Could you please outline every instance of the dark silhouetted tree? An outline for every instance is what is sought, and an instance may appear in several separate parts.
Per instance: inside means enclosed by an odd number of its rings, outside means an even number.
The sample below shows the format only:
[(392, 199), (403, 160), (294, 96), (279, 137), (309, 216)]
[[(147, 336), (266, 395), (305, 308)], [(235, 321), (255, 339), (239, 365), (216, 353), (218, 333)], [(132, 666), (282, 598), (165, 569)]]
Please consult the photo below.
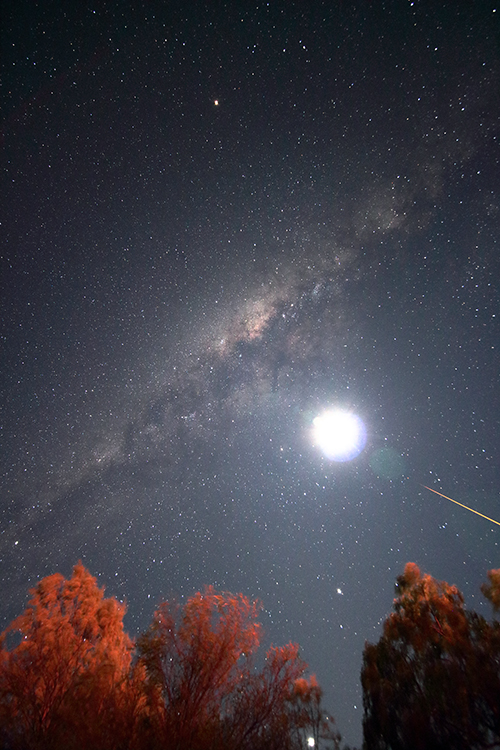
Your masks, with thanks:
[[(393, 612), (385, 622), (382, 636), (377, 644), (366, 643), (361, 677), (364, 697), (364, 739), (366, 750), (482, 749), (500, 747), (500, 624), (496, 621), (489, 623), (481, 616), (466, 610), (462, 595), (457, 588), (422, 574), (416, 564), (408, 563), (402, 576), (398, 578)], [(490, 587), (483, 587), (494, 603), (498, 590), (496, 572), (490, 571)]]

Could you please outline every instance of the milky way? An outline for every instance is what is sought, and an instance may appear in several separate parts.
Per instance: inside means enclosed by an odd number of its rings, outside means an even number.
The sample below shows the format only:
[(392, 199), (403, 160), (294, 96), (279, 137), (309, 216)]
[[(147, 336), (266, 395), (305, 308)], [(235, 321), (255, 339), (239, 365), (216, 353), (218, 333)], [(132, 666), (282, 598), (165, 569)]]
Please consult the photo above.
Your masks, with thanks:
[[(347, 742), (361, 744), (362, 698), (358, 679), (364, 641), (375, 640), (392, 603), (394, 581), (408, 561), (464, 590), (467, 600), (486, 614), (478, 588), (488, 569), (499, 566), (499, 538), (492, 524), (422, 489), (422, 483), (492, 518), (498, 518), (498, 321), (499, 145), (497, 11), (486, 4), (425, 6), (421, 3), (316, 3), (306, 11), (295, 3), (231, 4), (190, 9), (174, 2), (167, 6), (104, 11), (80, 5), (63, 13), (30, 7), (27, 22), (17, 2), (6, 22), (2, 135), (6, 158), (2, 187), (2, 403), (1, 507), (2, 621), (6, 623), (21, 611), (29, 585), (58, 569), (66, 575), (79, 558), (111, 593), (128, 600), (127, 626), (133, 634), (146, 627), (159, 600), (171, 594), (187, 596), (207, 584), (262, 599), (265, 642), (298, 641)], [(331, 408), (356, 414), (366, 427), (366, 446), (352, 461), (330, 461), (314, 443), (313, 419)]]

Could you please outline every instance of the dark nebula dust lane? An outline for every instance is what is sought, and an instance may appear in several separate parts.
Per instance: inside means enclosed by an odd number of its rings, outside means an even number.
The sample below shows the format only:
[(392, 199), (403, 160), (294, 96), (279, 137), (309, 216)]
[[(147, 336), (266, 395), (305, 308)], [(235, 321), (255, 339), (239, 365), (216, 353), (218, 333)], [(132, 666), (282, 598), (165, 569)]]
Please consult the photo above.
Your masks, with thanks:
[[(1, 287), (0, 498), (1, 623), (6, 624), (22, 610), (28, 589), (39, 577), (58, 571), (67, 575), (79, 558), (111, 593), (128, 601), (127, 623), (131, 634), (145, 628), (162, 596), (188, 596), (206, 584), (260, 598), (267, 642), (298, 641), (347, 743), (361, 745), (362, 705), (359, 675), (364, 640), (375, 641), (392, 603), (394, 581), (410, 559), (437, 578), (455, 583), (480, 610), (479, 589), (488, 569), (499, 566), (498, 499), (499, 184), (499, 13), (494, 3), (390, 3), (316, 3), (306, 10), (299, 3), (210, 4), (191, 9), (179, 3), (94, 7), (85, 2), (67, 9), (18, 3), (6, 15), (2, 61)], [(329, 460), (314, 434), (314, 419), (335, 408), (357, 416), (366, 429), (366, 444), (353, 460)]]

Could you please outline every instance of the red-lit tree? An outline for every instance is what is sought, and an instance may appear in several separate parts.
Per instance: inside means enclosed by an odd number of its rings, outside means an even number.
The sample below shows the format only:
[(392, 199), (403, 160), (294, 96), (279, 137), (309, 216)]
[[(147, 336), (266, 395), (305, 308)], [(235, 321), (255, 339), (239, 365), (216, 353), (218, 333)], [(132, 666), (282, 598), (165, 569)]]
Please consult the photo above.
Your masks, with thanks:
[(491, 601), (495, 612), (500, 612), (500, 569), (494, 569), (487, 572), (489, 583), (481, 586), (482, 593)]
[(219, 728), (221, 706), (240, 681), (243, 663), (256, 650), (260, 625), (256, 621), (258, 606), (242, 596), (216, 594), (210, 587), (204, 594), (198, 593), (189, 599), (183, 609), (164, 603), (157, 611), (149, 631), (138, 640), (138, 649), (141, 662), (146, 668), (148, 697), (154, 724), (153, 733), (160, 747), (194, 748), (207, 742), (207, 735)]
[[(30, 593), (31, 597), (25, 612), (16, 619), (0, 637), (0, 721), (6, 745), (10, 747), (39, 748), (63, 746), (84, 748), (90, 745), (98, 729), (107, 725), (113, 730), (111, 715), (126, 682), (133, 644), (122, 628), (125, 605), (112, 598), (104, 598), (104, 594), (88, 571), (79, 562), (68, 581), (59, 573), (42, 579)], [(99, 747), (115, 746), (103, 739)]]
[[(269, 650), (259, 671), (253, 663), (260, 639), (259, 605), (240, 594), (216, 593), (212, 587), (189, 598), (183, 608), (162, 603), (148, 632), (139, 639), (136, 662), (131, 667), (133, 644), (122, 628), (125, 606), (113, 598), (105, 598), (96, 581), (80, 563), (68, 581), (58, 574), (43, 579), (32, 591), (27, 608), (0, 637), (0, 745), (13, 750), (172, 750), (297, 750), (306, 746), (307, 736), (326, 739), (330, 726), (320, 706), (321, 691), (314, 678), (304, 678), (305, 663), (300, 659), (296, 644)], [(334, 747), (338, 747), (338, 735), (330, 731)]]
[(190, 598), (183, 609), (165, 603), (157, 611), (150, 629), (138, 642), (139, 662), (146, 669), (146, 688), (149, 712), (149, 736), (147, 746), (176, 750), (187, 748), (191, 750), (237, 750), (288, 750), (304, 746), (304, 740), (313, 722), (304, 707), (311, 696), (311, 684), (303, 692), (296, 687), (306, 668), (298, 653), (298, 646), (291, 644), (281, 648), (272, 648), (268, 651), (263, 668), (259, 671), (254, 668), (254, 656), (259, 644), (260, 626), (257, 621), (259, 605), (240, 594), (217, 593), (211, 588)]
[(308, 678), (302, 677), (295, 680), (290, 698), (290, 702), (292, 713), (292, 724), (299, 740), (302, 744), (305, 738), (314, 740), (313, 746), (317, 748), (329, 746), (336, 749), (340, 747), (341, 736), (337, 730), (333, 719), (323, 709), (321, 703), (323, 692), (314, 675)]
[[(462, 594), (456, 587), (422, 574), (416, 564), (408, 563), (397, 584), (398, 597), (394, 601), (394, 611), (385, 622), (382, 636), (377, 644), (366, 644), (361, 677), (364, 695), (364, 747), (368, 750), (424, 750), (428, 748), (466, 750), (500, 747), (500, 623), (494, 621), (490, 623), (474, 612), (466, 610)], [(498, 592), (496, 571), (490, 571), (490, 585), (483, 588), (494, 602)]]

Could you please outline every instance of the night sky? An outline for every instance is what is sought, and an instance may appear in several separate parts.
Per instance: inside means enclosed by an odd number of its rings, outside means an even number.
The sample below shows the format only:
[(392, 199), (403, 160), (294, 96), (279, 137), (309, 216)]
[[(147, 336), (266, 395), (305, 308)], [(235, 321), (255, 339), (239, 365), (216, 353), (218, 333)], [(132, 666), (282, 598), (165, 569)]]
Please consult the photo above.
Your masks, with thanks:
[[(359, 679), (364, 641), (376, 641), (393, 601), (395, 579), (408, 561), (462, 589), (470, 606), (489, 617), (492, 611), (478, 590), (489, 568), (500, 567), (500, 527), (422, 488), (424, 484), (500, 521), (500, 245), (500, 6), (484, 1), (179, 2), (37, 3), (12, 2), (2, 21), (1, 368), (0, 624), (3, 629), (24, 607), (29, 586), (57, 570), (68, 576), (80, 558), (111, 595), (128, 599), (127, 629), (133, 635), (147, 627), (157, 604), (169, 595), (188, 596), (207, 584), (263, 600), (264, 645), (296, 642), (325, 690), (325, 700), (346, 742), (361, 744), (362, 699)], [(313, 433), (313, 420), (329, 408), (356, 414), (366, 427), (366, 446), (352, 461), (326, 458)]]

